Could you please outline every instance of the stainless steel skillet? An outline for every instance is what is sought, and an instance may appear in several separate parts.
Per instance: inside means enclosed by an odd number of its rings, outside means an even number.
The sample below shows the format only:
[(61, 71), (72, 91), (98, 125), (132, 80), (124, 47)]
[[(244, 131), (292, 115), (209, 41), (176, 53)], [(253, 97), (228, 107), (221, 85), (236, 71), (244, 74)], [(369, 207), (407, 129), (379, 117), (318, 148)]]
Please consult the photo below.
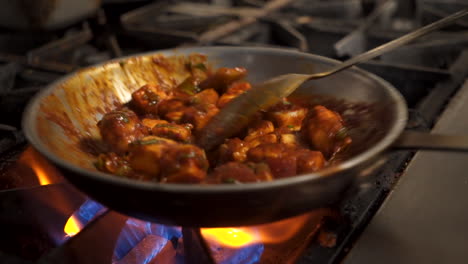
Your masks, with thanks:
[[(225, 67), (243, 66), (249, 70), (248, 81), (257, 82), (279, 75), (292, 72), (303, 73), (323, 71), (339, 62), (319, 56), (280, 49), (240, 47), (204, 47), (162, 51), (123, 58), (82, 70), (66, 76), (50, 85), (32, 100), (24, 114), (23, 125), (26, 136), (31, 144), (61, 170), (69, 181), (92, 198), (110, 208), (131, 216), (164, 224), (213, 227), (218, 226), (238, 226), (265, 223), (300, 214), (316, 208), (326, 206), (340, 199), (342, 193), (397, 141), (406, 138), (402, 135), (407, 119), (407, 107), (403, 98), (397, 90), (381, 78), (355, 67), (327, 78), (306, 83), (297, 90), (294, 95), (315, 100), (319, 103), (330, 104), (330, 97), (352, 104), (364, 106), (368, 110), (353, 114), (357, 119), (356, 126), (350, 131), (353, 141), (350, 157), (335, 165), (318, 172), (264, 183), (236, 185), (229, 184), (217, 185), (161, 184), (134, 181), (99, 172), (91, 165), (95, 159), (92, 153), (99, 139), (96, 123), (105, 112), (130, 99), (130, 93), (148, 82), (163, 81), (157, 73), (159, 69), (155, 59), (156, 54), (173, 55), (197, 53), (206, 54), (215, 67)], [(352, 117), (353, 113), (348, 111), (347, 115)], [(183, 76), (175, 76), (176, 81)]]

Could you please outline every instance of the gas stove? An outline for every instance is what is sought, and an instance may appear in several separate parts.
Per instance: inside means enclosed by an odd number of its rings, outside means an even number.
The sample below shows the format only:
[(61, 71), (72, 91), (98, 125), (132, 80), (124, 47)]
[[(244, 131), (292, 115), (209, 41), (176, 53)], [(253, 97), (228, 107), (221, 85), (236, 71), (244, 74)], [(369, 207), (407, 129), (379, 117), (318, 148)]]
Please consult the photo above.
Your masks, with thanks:
[[(329, 208), (323, 208), (289, 219), (254, 227), (203, 228), (199, 229), (162, 225), (128, 217), (106, 208), (68, 184), (61, 174), (26, 142), (20, 126), (22, 112), (29, 99), (45, 86), (68, 72), (113, 58), (161, 49), (197, 45), (266, 46), (297, 50), (343, 60), (468, 6), (464, 0), (334, 0), (330, 1), (312, 0), (247, 0), (178, 1), (104, 0), (101, 8), (86, 18), (71, 25), (48, 31), (24, 31), (0, 28), (0, 134), (0, 247), (0, 263), (114, 263), (118, 264), (167, 263), (363, 263), (455, 262), (466, 258), (464, 238), (468, 230), (459, 229), (468, 218), (465, 212), (468, 198), (463, 189), (466, 184), (464, 154), (401, 151), (388, 153), (388, 161), (363, 182), (347, 193), (343, 201)], [(462, 123), (467, 109), (468, 86), (465, 82), (468, 75), (468, 21), (465, 19), (378, 59), (359, 65), (364, 69), (376, 74), (393, 84), (404, 96), (410, 108), (410, 119), (407, 129), (452, 133), (468, 133), (468, 125)]]

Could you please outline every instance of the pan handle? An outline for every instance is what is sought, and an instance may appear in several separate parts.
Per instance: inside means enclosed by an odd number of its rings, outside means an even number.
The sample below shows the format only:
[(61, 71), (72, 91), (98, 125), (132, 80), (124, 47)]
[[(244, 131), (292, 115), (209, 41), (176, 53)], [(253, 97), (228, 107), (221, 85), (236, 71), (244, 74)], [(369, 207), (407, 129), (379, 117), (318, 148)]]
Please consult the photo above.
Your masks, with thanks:
[(409, 149), (432, 150), (442, 151), (463, 152), (468, 152), (468, 135), (452, 135), (430, 134), (426, 132), (408, 131), (404, 131), (397, 140), (393, 143), (392, 148), (399, 149)]

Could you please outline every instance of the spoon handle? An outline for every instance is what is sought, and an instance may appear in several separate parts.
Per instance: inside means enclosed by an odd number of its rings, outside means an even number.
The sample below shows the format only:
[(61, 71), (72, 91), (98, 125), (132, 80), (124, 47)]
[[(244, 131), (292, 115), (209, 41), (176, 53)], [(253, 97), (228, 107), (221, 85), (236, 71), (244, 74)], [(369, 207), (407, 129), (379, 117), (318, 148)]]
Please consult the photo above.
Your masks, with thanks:
[(420, 37), (440, 28), (445, 26), (462, 17), (468, 14), (468, 8), (467, 8), (453, 14), (421, 28), (378, 47), (356, 56), (340, 64), (333, 68), (328, 71), (310, 75), (310, 79), (315, 79), (325, 77), (343, 70), (361, 62), (367, 61), (410, 42)]

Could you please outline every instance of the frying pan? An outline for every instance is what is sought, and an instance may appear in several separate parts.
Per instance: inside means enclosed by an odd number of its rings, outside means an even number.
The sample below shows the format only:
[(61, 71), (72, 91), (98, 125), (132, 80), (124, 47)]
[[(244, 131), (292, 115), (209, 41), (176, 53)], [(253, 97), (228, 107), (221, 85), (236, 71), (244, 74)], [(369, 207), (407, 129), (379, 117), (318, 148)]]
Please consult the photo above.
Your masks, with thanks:
[(319, 207), (323, 207), (339, 200), (343, 192), (373, 166), (397, 140), (408, 148), (413, 142), (424, 147), (429, 139), (435, 149), (439, 147), (429, 134), (420, 142), (418, 135), (412, 135), (411, 141), (406, 141), (402, 134), (407, 121), (407, 107), (403, 98), (397, 90), (381, 78), (355, 67), (324, 79), (316, 80), (304, 84), (292, 95), (303, 98), (312, 98), (317, 103), (341, 105), (341, 99), (350, 105), (361, 106), (352, 111), (343, 113), (344, 117), (350, 116), (354, 125), (350, 131), (353, 143), (349, 151), (350, 155), (341, 162), (317, 172), (263, 183), (209, 185), (163, 184), (137, 181), (103, 173), (96, 170), (93, 165), (95, 150), (99, 145), (99, 134), (96, 124), (104, 113), (130, 100), (132, 92), (148, 82), (183, 80), (183, 66), (171, 80), (165, 79), (159, 74), (160, 68), (154, 60), (155, 54), (178, 55), (197, 53), (206, 54), (210, 63), (215, 67), (246, 67), (249, 71), (248, 80), (254, 83), (285, 73), (306, 73), (323, 71), (340, 62), (319, 56), (281, 49), (250, 47), (203, 47), (153, 52), (115, 60), (70, 74), (52, 84), (33, 98), (23, 115), (23, 126), (26, 137), (33, 146), (61, 170), (66, 178), (79, 189), (107, 207), (130, 216), (163, 224), (198, 227), (241, 226), (266, 223), (297, 215)]

